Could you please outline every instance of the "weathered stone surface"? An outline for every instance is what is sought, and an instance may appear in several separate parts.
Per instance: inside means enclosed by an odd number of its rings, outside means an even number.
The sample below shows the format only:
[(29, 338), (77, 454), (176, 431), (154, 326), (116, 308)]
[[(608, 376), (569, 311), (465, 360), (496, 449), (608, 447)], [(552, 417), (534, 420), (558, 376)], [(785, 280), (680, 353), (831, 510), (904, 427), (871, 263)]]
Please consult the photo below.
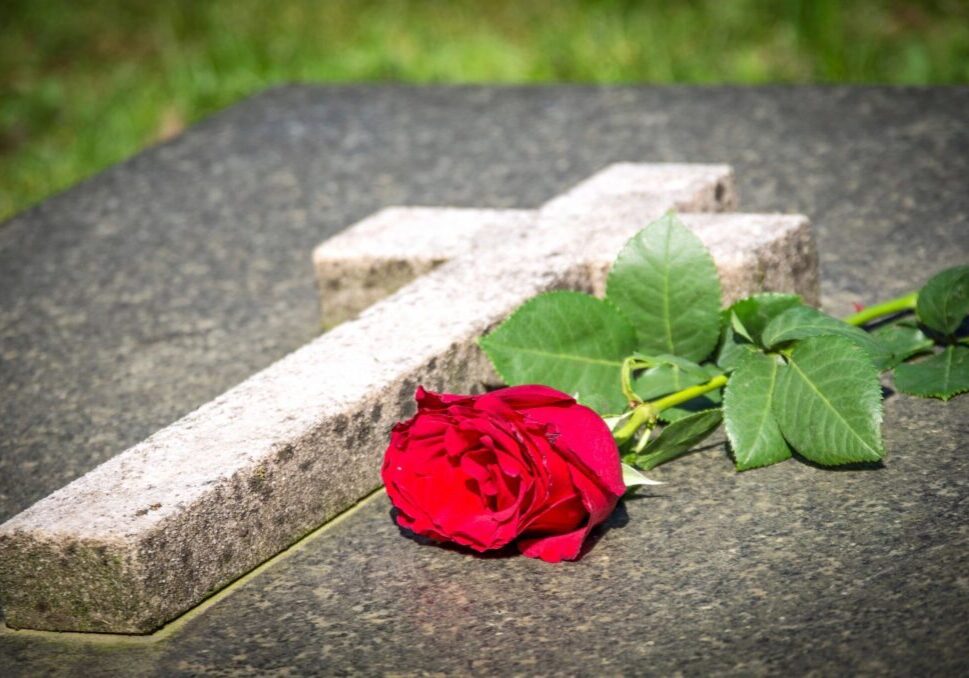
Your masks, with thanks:
[[(500, 226), (522, 229), (533, 228), (539, 212), (520, 210), (480, 210), (468, 208), (392, 207), (384, 210), (318, 245), (313, 254), (324, 324), (330, 327), (351, 317), (409, 281), (464, 252), (481, 248), (480, 235)], [(799, 292), (811, 305), (819, 302), (818, 262), (809, 220), (805, 216), (776, 214), (684, 213), (679, 215), (711, 251), (717, 264), (725, 304), (759, 291)], [(588, 265), (594, 294), (604, 295), (607, 272), (629, 234), (625, 233), (604, 233), (582, 244), (582, 255)]]
[(621, 245), (644, 221), (644, 216), (668, 209), (696, 211), (730, 210), (736, 203), (733, 172), (727, 165), (614, 163), (534, 211), (407, 207), (388, 208), (320, 244), (313, 253), (324, 324), (332, 327), (426, 271), (462, 253), (481, 251), (496, 245), (487, 232), (496, 227), (525, 230), (546, 229), (585, 235), (581, 242), (582, 256), (586, 258), (591, 239), (612, 250), (613, 258)]
[[(805, 87), (295, 87), (268, 91), (0, 226), (0, 514), (3, 520), (312, 338), (320, 318), (306, 254), (323, 237), (389, 204), (531, 207), (618, 158), (657, 161), (713, 159), (733, 164), (745, 210), (809, 213), (818, 242), (825, 309), (837, 313), (908, 291), (937, 269), (968, 260), (969, 88)], [(6, 675), (181, 675), (357, 673), (550, 673), (730, 675), (966, 675), (969, 670), (967, 568), (969, 398), (940, 403), (894, 395), (885, 402), (886, 467), (869, 471), (831, 472), (795, 462), (737, 475), (722, 450), (707, 450), (655, 471), (669, 483), (617, 512), (610, 529), (581, 562), (555, 568), (517, 557), (486, 560), (401, 539), (381, 497), (195, 617), (158, 638), (130, 641), (0, 630), (0, 666)]]
[[(724, 303), (730, 303), (755, 292), (766, 291), (797, 292), (810, 304), (820, 304), (820, 288), (818, 272), (818, 260), (813, 231), (808, 217), (801, 215), (724, 213), (682, 213), (681, 217), (685, 224), (693, 230), (710, 250), (716, 263), (721, 280)], [(599, 279), (604, 280), (610, 262), (608, 252), (614, 251), (615, 241), (597, 244), (600, 260)], [(604, 292), (604, 282), (595, 289)]]
[(532, 210), (490, 210), (469, 208), (389, 207), (326, 240), (313, 250), (313, 261), (320, 298), (321, 313), (325, 327), (333, 327), (387, 296), (401, 287), (445, 262), (466, 253), (480, 236), (494, 228), (516, 228), (523, 231), (534, 223), (536, 212)]
[[(315, 338), (321, 320), (307, 254), (320, 240), (391, 204), (530, 209), (618, 159), (645, 162), (717, 161), (732, 165), (745, 211), (809, 213), (822, 256), (827, 311), (849, 313), (852, 305), (902, 293), (929, 268), (914, 255), (932, 253), (938, 268), (967, 259), (961, 207), (948, 208), (950, 173), (963, 171), (965, 90), (904, 91), (874, 88), (691, 88), (290, 86), (265, 92), (0, 224), (0, 521), (13, 515)], [(873, 250), (891, 261), (879, 286), (868, 290)], [(935, 134), (921, 146), (908, 143)]]
[[(489, 231), (475, 250), (436, 269), (370, 309), (261, 372), (176, 423), (102, 465), (0, 526), (0, 584), (7, 623), (13, 627), (134, 633), (150, 631), (273, 554), (377, 487), (379, 462), (389, 425), (410, 413), (413, 391), (419, 381), (435, 389), (474, 391), (492, 374), (473, 341), (527, 298), (551, 287), (590, 288), (589, 267), (579, 244), (593, 238), (628, 237), (644, 219), (652, 219), (671, 207), (686, 209), (715, 205), (730, 174), (727, 167), (698, 165), (643, 169), (650, 180), (645, 187), (635, 166), (612, 167), (541, 209), (533, 227), (521, 230), (515, 222)], [(595, 211), (584, 217), (574, 202)]]

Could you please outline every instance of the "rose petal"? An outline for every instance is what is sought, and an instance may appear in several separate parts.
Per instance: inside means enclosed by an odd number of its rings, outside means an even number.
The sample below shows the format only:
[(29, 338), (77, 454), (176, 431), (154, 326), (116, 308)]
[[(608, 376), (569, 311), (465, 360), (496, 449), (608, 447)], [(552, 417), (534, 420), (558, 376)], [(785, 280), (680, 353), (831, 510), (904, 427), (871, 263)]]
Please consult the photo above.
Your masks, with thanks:
[(621, 496), (614, 494), (600, 486), (596, 479), (588, 477), (579, 467), (572, 465), (569, 468), (573, 482), (576, 487), (584, 505), (589, 513), (588, 528), (592, 528), (604, 521), (611, 515)]
[(555, 441), (556, 447), (562, 447), (572, 452), (584, 466), (596, 476), (606, 489), (618, 496), (623, 495), (626, 489), (622, 479), (621, 465), (618, 448), (610, 430), (602, 418), (591, 409), (577, 404), (568, 407), (554, 406), (542, 406), (525, 410), (527, 414), (538, 421), (551, 425), (558, 436)]
[(581, 528), (563, 535), (553, 535), (534, 538), (526, 537), (518, 541), (519, 550), (527, 557), (539, 558), (547, 562), (558, 562), (562, 560), (574, 560), (579, 556), (582, 546), (590, 531), (609, 517), (618, 502), (618, 497), (607, 493), (592, 479), (586, 476), (578, 468), (570, 467), (571, 476), (589, 516), (588, 521)]
[(446, 409), (449, 406), (458, 403), (470, 403), (474, 401), (474, 396), (466, 395), (438, 393), (427, 390), (420, 386), (418, 386), (415, 393), (415, 399), (418, 405), (418, 411)]
[(599, 416), (564, 393), (542, 386), (522, 386), (498, 390), (481, 396), (438, 394), (419, 388), (416, 395), (419, 410), (413, 418), (394, 427), (381, 473), (401, 526), (438, 540), (450, 540), (481, 552), (500, 547), (518, 539), (523, 554), (552, 562), (577, 558), (589, 531), (608, 517), (624, 489), (618, 452), (607, 425)]
[(478, 401), (477, 405), (481, 407), (482, 403), (486, 403), (493, 399), (497, 399), (514, 410), (520, 410), (543, 406), (550, 406), (558, 404), (567, 405), (574, 404), (575, 400), (569, 395), (552, 388), (541, 385), (521, 385), (496, 390), (482, 396)]
[(444, 434), (444, 446), (449, 457), (456, 458), (462, 454), (478, 446), (479, 437), (475, 432), (462, 430), (458, 427), (453, 425), (448, 427)]
[(527, 557), (540, 559), (546, 562), (555, 563), (565, 560), (575, 560), (579, 555), (588, 530), (582, 528), (565, 534), (553, 535), (531, 539), (522, 539), (518, 541), (519, 551)]
[(574, 494), (568, 494), (558, 498), (548, 506), (528, 524), (525, 532), (539, 534), (543, 533), (560, 534), (574, 529), (586, 520), (588, 513), (578, 495)]
[(588, 515), (572, 479), (568, 464), (557, 451), (548, 448), (544, 460), (549, 473), (547, 491), (542, 499), (528, 515), (523, 516), (521, 524), (523, 533), (540, 532), (555, 532), (559, 533), (571, 530), (583, 522)]

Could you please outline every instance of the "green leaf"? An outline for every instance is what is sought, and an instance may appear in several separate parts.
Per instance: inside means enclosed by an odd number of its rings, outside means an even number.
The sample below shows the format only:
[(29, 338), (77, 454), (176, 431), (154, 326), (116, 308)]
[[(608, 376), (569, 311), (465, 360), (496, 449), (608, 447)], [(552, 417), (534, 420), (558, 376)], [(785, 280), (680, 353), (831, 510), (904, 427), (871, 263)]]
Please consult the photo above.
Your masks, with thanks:
[(633, 467), (627, 464), (621, 463), (622, 473), (622, 478), (627, 489), (635, 486), (652, 485), (660, 485), (664, 483), (653, 480), (649, 478)]
[(657, 437), (649, 441), (643, 451), (636, 459), (637, 466), (647, 470), (672, 459), (692, 448), (714, 431), (719, 425), (723, 417), (719, 408), (692, 414), (664, 427)]
[(730, 325), (734, 332), (748, 341), (752, 342), (751, 334), (743, 324), (736, 314), (728, 309), (727, 315), (729, 319)]
[(667, 214), (641, 231), (628, 242), (618, 256), (608, 276), (606, 298), (617, 306), (637, 329), (641, 351), (653, 354), (668, 353), (696, 361), (706, 358), (717, 344), (719, 330), (720, 284), (713, 259), (700, 240), (672, 214)]
[(723, 401), (723, 410), (726, 432), (734, 454), (736, 468), (741, 471), (773, 464), (791, 458), (791, 451), (778, 426), (772, 408), (772, 402), (781, 366), (776, 357), (758, 353), (751, 353), (744, 357), (730, 378), (724, 392)]
[(891, 363), (892, 355), (884, 346), (864, 331), (811, 307), (802, 305), (788, 309), (770, 321), (764, 330), (762, 337), (765, 346), (772, 348), (784, 342), (819, 336), (839, 336), (849, 340), (867, 353), (874, 365), (880, 369), (884, 369)]
[(721, 392), (717, 390), (698, 397), (674, 407), (667, 408), (660, 413), (659, 417), (663, 422), (670, 423), (677, 421), (699, 412), (717, 408), (722, 404), (722, 397)]
[(708, 362), (700, 366), (705, 373), (707, 381), (715, 377), (724, 374), (724, 370), (720, 369), (716, 364), (712, 362)]
[(760, 351), (757, 347), (735, 331), (730, 323), (723, 326), (719, 347), (715, 363), (723, 370), (729, 372), (735, 369), (746, 354), (751, 353), (759, 353)]
[(544, 384), (576, 396), (578, 400), (602, 412), (621, 412), (626, 404), (620, 389), (620, 370), (623, 359), (636, 348), (635, 332), (626, 319), (611, 304), (578, 292), (558, 291), (540, 295), (528, 301), (493, 331), (478, 341), (504, 382), (510, 385), (529, 384)]
[(934, 342), (923, 333), (918, 327), (902, 323), (893, 323), (875, 329), (870, 335), (884, 347), (891, 357), (885, 368), (894, 367), (912, 356), (926, 351), (932, 348)]
[(919, 292), (916, 309), (917, 314), (922, 323), (945, 335), (952, 335), (969, 313), (969, 264), (944, 270), (931, 278)]
[[(644, 400), (649, 401), (705, 382), (723, 372), (712, 364), (699, 365), (681, 358), (666, 355), (647, 359), (658, 363), (656, 367), (649, 368), (635, 376), (633, 380), (633, 389)], [(719, 391), (712, 391), (680, 405), (663, 410), (659, 415), (662, 420), (668, 422), (675, 421), (696, 412), (717, 407), (722, 399)]]
[(700, 365), (690, 360), (677, 356), (669, 354), (662, 354), (653, 356), (647, 355), (637, 351), (633, 353), (633, 357), (645, 363), (648, 363), (650, 367), (665, 365), (675, 367), (684, 374), (694, 376), (701, 380), (707, 380), (709, 377), (706, 367)]
[(790, 308), (803, 305), (801, 297), (797, 295), (778, 293), (762, 293), (749, 296), (736, 302), (725, 311), (732, 319), (732, 325), (735, 331), (739, 331), (738, 324), (742, 329), (741, 334), (754, 343), (760, 343), (765, 328), (771, 320)]
[(945, 350), (924, 360), (900, 365), (895, 369), (895, 385), (900, 392), (923, 397), (931, 397), (947, 400), (962, 392), (969, 391), (969, 347), (961, 346), (948, 346)]
[(787, 366), (781, 368), (772, 402), (774, 414), (785, 438), (803, 456), (821, 465), (836, 465), (854, 462), (879, 461), (884, 455), (880, 429), (882, 416), (881, 389), (878, 372), (864, 352), (850, 340), (839, 336), (818, 336), (805, 339), (797, 344), (789, 358)]
[(647, 401), (705, 382), (710, 378), (704, 368), (695, 363), (671, 356), (658, 356), (654, 358), (646, 358), (656, 365), (639, 373), (633, 377), (633, 390), (642, 398)]

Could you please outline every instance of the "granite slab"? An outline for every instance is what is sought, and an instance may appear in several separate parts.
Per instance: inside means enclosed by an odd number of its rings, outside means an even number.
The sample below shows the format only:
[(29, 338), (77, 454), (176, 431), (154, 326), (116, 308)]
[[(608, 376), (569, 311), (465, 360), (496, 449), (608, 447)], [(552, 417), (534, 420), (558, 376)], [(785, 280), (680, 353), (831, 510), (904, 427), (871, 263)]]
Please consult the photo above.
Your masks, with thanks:
[[(547, 204), (525, 230), (517, 221), (495, 224), (464, 254), (430, 272), (191, 413), (28, 508), (0, 526), (0, 604), (8, 627), (21, 629), (149, 634), (379, 488), (381, 455), (391, 426), (413, 414), (415, 386), (446, 392), (479, 392), (498, 379), (476, 341), (533, 295), (552, 289), (590, 289), (603, 284), (599, 242), (614, 252), (646, 223), (672, 208), (723, 207), (715, 197), (729, 195), (730, 169), (721, 165), (612, 165)], [(766, 289), (816, 293), (817, 260), (807, 219), (748, 216), (737, 223), (717, 224), (701, 213), (700, 238), (732, 239), (734, 248), (713, 249), (727, 299)]]
[[(745, 210), (805, 212), (815, 225), (822, 270), (822, 301), (833, 312), (906, 291), (939, 267), (969, 260), (969, 88), (424, 88), (417, 87), (286, 87), (267, 92), (0, 226), (0, 428), (0, 486), (5, 517), (306, 341), (316, 332), (317, 308), (307, 251), (331, 230), (392, 203), (528, 208), (595, 170), (617, 160), (725, 162), (734, 165)], [(965, 398), (945, 405), (895, 396), (886, 403), (887, 465), (867, 472), (824, 471), (796, 462), (737, 476), (717, 447), (656, 472), (670, 484), (626, 505), (583, 562), (554, 568), (521, 558), (479, 559), (400, 538), (380, 497), (160, 641), (137, 646), (7, 632), (0, 633), (0, 664), (10, 673), (165, 675), (257, 671), (491, 673), (837, 673), (962, 675), (969, 671), (969, 548), (966, 455), (968, 411)], [(239, 253), (259, 250), (264, 255), (248, 262)]]
[(969, 494), (969, 461), (963, 451), (969, 431), (969, 399), (957, 400), (945, 406), (898, 395), (886, 405), (888, 457), (884, 468), (867, 471), (829, 471), (792, 461), (757, 472), (736, 474), (719, 444), (651, 473), (668, 484), (623, 502), (581, 561), (553, 566), (507, 553), (488, 558), (418, 543), (402, 536), (389, 518), (390, 505), (382, 491), (350, 516), (162, 640), (138, 645), (0, 632), (0, 653), (19, 674), (84, 675), (93, 668), (111, 675), (501, 675), (965, 675), (969, 668), (966, 612), (969, 608), (969, 540), (966, 499)]
[(966, 260), (967, 105), (969, 89), (841, 87), (788, 88), (415, 87), (362, 85), (331, 87), (282, 86), (252, 98), (0, 225), (0, 520), (4, 520), (306, 343), (321, 330), (308, 252), (326, 236), (392, 203), (530, 209), (612, 162), (723, 162), (734, 166), (745, 211), (805, 213), (812, 218), (822, 251), (822, 287), (834, 312), (905, 289), (924, 278), (927, 268)]

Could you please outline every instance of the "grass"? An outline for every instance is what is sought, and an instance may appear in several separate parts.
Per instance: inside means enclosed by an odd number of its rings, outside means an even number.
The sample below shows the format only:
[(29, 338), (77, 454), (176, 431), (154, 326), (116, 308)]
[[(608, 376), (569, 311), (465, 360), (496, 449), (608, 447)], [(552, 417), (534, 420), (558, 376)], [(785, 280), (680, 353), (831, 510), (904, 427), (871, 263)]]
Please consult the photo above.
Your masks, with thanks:
[(270, 85), (285, 82), (401, 81), (419, 83), (487, 82), (492, 83), (571, 82), (620, 83), (770, 83), (863, 82), (929, 84), (969, 82), (969, 4), (964, 0), (940, 0), (918, 3), (869, 0), (697, 0), (693, 1), (463, 0), (317, 2), (189, 1), (154, 2), (129, 0), (77, 1), (0, 0), (0, 220), (182, 128), (189, 123)]

